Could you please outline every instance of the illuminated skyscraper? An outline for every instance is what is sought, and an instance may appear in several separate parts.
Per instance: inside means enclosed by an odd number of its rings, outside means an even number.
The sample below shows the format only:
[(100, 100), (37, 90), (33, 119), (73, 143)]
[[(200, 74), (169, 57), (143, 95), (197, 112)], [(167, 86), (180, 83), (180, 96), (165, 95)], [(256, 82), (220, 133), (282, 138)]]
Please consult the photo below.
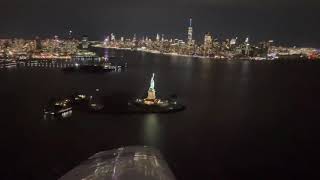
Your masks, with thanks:
[(160, 41), (160, 36), (157, 32), (156, 39), (156, 41)]
[(238, 37), (234, 38), (230, 40), (230, 45), (232, 46), (237, 44), (237, 41)]
[(112, 32), (111, 35), (111, 41), (115, 41), (115, 36)]
[(136, 34), (134, 34), (133, 39), (133, 40), (131, 41), (136, 42)]
[(87, 49), (89, 47), (88, 36), (87, 35), (83, 35), (82, 38), (82, 47), (83, 49)]
[(104, 41), (104, 45), (107, 45), (110, 41), (110, 37), (108, 36), (107, 35)]
[(249, 41), (249, 37), (247, 37), (245, 41), (245, 55), (247, 55), (248, 57), (249, 53), (250, 44)]
[(204, 39), (204, 48), (207, 49), (211, 48), (212, 47), (212, 43), (213, 41), (212, 37), (210, 33), (206, 33)]
[(69, 39), (73, 39), (73, 32), (74, 31), (70, 30), (68, 36)]
[(190, 46), (193, 42), (192, 43), (193, 34), (192, 19), (191, 17), (189, 21), (188, 34), (188, 43)]
[(41, 41), (39, 37), (37, 36), (35, 39), (35, 46), (36, 50), (41, 50), (42, 46), (41, 45)]

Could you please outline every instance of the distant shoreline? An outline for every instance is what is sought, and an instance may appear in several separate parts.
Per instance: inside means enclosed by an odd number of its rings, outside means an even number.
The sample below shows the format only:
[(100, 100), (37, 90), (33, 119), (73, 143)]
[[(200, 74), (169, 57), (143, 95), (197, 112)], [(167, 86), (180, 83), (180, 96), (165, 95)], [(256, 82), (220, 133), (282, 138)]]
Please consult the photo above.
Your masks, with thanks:
[(98, 48), (107, 49), (124, 50), (131, 51), (142, 52), (154, 54), (157, 54), (169, 56), (188, 57), (193, 58), (205, 59), (222, 60), (231, 60), (233, 59), (225, 58), (217, 58), (205, 56), (201, 56), (187, 55), (175, 53), (163, 53), (159, 51), (153, 50), (145, 50), (141, 48), (134, 49), (128, 48), (109, 47), (103, 47), (98, 45), (94, 45), (91, 47)]
[(288, 60), (307, 61), (318, 61), (316, 60), (311, 60), (306, 58), (298, 57), (294, 54), (295, 55), (282, 56), (284, 57), (281, 56), (275, 59), (268, 59), (265, 57), (250, 57), (228, 58), (224, 57), (218, 58), (215, 57), (201, 56), (187, 55), (175, 53), (163, 53), (159, 51), (153, 50), (149, 50), (140, 48), (134, 49), (129, 48), (109, 47), (105, 47), (98, 45), (94, 45), (91, 47), (98, 48), (107, 49), (122, 50), (131, 51), (148, 53), (152, 54), (156, 54), (168, 56), (184, 57), (202, 59), (212, 60), (230, 61), (234, 60), (249, 61), (275, 61)]

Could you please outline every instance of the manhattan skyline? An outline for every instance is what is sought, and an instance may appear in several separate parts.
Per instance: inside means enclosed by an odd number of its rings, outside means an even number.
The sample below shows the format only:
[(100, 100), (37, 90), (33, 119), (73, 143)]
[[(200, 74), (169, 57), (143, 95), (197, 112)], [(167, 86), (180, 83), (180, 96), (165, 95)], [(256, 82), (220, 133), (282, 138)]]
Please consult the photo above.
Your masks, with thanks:
[(286, 45), (294, 46), (292, 45), (311, 47), (320, 47), (320, 34), (319, 36), (320, 25), (316, 22), (319, 17), (316, 12), (319, 2), (313, 1), (297, 1), (299, 0), (289, 1), (283, 0), (279, 1), (257, 2), (248, 0), (228, 1), (198, 1), (192, 0), (184, 1), (180, 0), (170, 1), (150, 1), (138, 0), (133, 2), (121, 1), (100, 1), (96, 0), (88, 2), (71, 0), (66, 2), (62, 1), (46, 1), (34, 0), (34, 3), (26, 2), (20, 2), (17, 0), (9, 1), (5, 0), (3, 4), (0, 8), (0, 20), (3, 25), (0, 31), (1, 38), (34, 38), (35, 36), (48, 37), (55, 35), (65, 35), (70, 29), (80, 36), (86, 33), (92, 40), (100, 40), (104, 38), (105, 34), (111, 33), (115, 33), (130, 37), (134, 34), (141, 36), (145, 35), (152, 36), (157, 33), (163, 34), (181, 39), (185, 39), (185, 29), (188, 25), (187, 19), (191, 16), (194, 20), (193, 29), (195, 40), (201, 40), (206, 32), (211, 32), (213, 36), (221, 40), (228, 38), (235, 37), (245, 38), (247, 35), (254, 41), (273, 39)]

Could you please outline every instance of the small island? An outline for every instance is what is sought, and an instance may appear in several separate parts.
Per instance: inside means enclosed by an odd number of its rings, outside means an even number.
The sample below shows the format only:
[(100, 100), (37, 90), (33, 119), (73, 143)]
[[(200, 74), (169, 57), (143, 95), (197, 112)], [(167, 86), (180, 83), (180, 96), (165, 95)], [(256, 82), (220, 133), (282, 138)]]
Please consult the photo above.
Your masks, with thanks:
[(148, 91), (148, 95), (146, 98), (142, 99), (137, 99), (133, 101), (129, 101), (128, 104), (128, 108), (129, 112), (144, 113), (167, 113), (181, 111), (185, 109), (185, 106), (180, 104), (175, 100), (169, 99), (159, 99), (156, 97), (155, 82), (154, 80), (155, 74), (153, 73), (150, 83), (150, 86)]

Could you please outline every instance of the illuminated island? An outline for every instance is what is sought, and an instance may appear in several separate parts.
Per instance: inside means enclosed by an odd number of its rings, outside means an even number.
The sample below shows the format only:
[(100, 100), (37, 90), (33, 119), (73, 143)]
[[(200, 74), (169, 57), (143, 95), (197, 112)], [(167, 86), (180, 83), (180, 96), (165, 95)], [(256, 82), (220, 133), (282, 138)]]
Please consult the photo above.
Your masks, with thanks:
[(128, 107), (130, 112), (147, 113), (167, 113), (181, 111), (185, 109), (185, 106), (184, 106), (180, 104), (175, 100), (171, 100), (159, 99), (156, 97), (155, 82), (154, 80), (155, 74), (153, 73), (150, 83), (150, 86), (148, 91), (148, 95), (146, 98), (142, 99), (137, 99), (128, 103)]

